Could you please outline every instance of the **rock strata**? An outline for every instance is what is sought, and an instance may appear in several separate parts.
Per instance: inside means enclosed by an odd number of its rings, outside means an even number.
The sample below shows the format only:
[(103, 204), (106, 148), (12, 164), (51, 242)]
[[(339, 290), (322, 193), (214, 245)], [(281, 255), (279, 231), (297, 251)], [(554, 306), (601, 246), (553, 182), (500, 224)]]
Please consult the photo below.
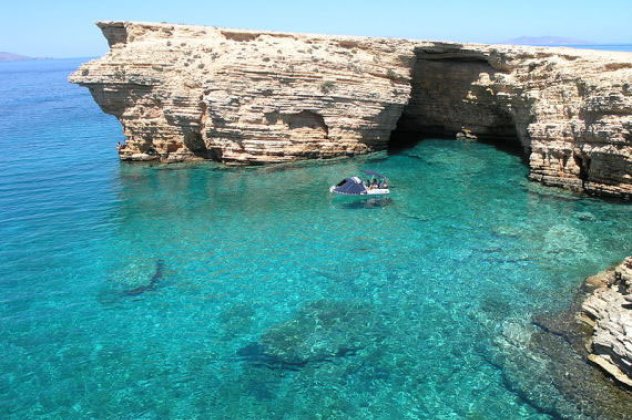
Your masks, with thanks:
[(120, 119), (127, 142), (119, 150), (122, 160), (171, 160), (212, 159), (231, 164), (250, 164), (345, 156), (382, 149), (412, 136), (460, 137), (521, 145), (529, 159), (531, 180), (595, 194), (629, 198), (632, 194), (632, 54), (555, 48), (467, 44), (247, 31), (194, 26), (121, 22), (102, 22), (98, 24), (111, 46), (108, 55), (84, 65), (69, 77), (72, 82), (88, 87), (100, 108)]
[(589, 360), (606, 371), (619, 382), (628, 386), (632, 387), (632, 257), (630, 257), (614, 269), (607, 271), (589, 279), (588, 284), (596, 288), (587, 300), (582, 305), (583, 320), (593, 327), (592, 337), (588, 344)]

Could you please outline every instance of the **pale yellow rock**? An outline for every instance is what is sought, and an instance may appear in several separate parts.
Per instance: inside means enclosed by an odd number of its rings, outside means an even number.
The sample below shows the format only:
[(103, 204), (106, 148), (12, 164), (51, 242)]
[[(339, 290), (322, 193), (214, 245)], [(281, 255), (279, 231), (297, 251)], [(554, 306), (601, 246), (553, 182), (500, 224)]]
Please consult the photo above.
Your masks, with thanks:
[(589, 354), (588, 359), (593, 363), (603, 369), (619, 382), (629, 387), (632, 387), (632, 379), (624, 373), (607, 357), (603, 357), (593, 354)]
[(624, 197), (632, 196), (632, 54), (552, 48), (468, 44), (262, 32), (179, 25), (124, 22), (100, 22), (100, 26), (112, 49), (106, 56), (81, 66), (69, 79), (88, 88), (103, 110), (119, 118), (127, 140), (119, 155), (126, 160), (161, 159), (167, 161), (214, 159), (230, 164), (248, 164), (351, 155), (386, 148), (389, 143), (404, 135), (478, 138), (500, 141), (519, 139), (530, 159), (530, 179), (595, 194)]

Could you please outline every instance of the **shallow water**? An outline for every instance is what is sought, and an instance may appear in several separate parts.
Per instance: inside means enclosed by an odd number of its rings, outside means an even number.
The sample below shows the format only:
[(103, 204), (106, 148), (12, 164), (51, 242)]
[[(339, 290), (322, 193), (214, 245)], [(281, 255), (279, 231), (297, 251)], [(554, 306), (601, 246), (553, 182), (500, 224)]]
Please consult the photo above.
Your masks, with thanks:
[[(308, 418), (330, 417), (421, 418), (544, 418), (548, 416), (516, 393), (499, 364), (492, 362), (507, 348), (498, 345), (498, 336), (510, 326), (529, 325), (532, 314), (565, 308), (584, 277), (607, 267), (632, 253), (632, 206), (582, 197), (527, 182), (527, 169), (520, 158), (484, 144), (428, 139), (409, 149), (354, 159), (249, 169), (225, 169), (215, 165), (120, 165), (113, 146), (122, 137), (117, 121), (99, 111), (86, 90), (66, 84), (65, 76), (80, 63), (77, 59), (0, 64), (0, 166), (0, 360), (0, 413), (3, 418), (49, 417)], [(327, 193), (328, 186), (367, 167), (388, 174), (394, 187), (391, 199), (362, 201), (334, 198)]]

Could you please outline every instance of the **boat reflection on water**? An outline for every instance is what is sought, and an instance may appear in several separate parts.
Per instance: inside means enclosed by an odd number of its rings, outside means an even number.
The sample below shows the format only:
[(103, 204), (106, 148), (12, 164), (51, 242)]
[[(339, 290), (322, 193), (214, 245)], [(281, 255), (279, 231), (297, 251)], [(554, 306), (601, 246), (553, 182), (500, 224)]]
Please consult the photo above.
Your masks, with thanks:
[(340, 201), (334, 201), (334, 205), (340, 208), (345, 209), (353, 210), (358, 209), (374, 209), (383, 208), (391, 205), (395, 202), (390, 198), (380, 197), (382, 198), (373, 198), (359, 199)]

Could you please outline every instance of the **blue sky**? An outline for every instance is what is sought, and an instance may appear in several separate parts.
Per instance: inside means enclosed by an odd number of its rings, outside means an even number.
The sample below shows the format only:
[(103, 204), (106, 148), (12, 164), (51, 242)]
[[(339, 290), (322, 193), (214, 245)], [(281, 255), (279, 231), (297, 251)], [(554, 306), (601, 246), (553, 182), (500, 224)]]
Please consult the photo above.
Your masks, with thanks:
[(66, 57), (95, 56), (106, 52), (107, 46), (94, 22), (100, 20), (132, 20), (200, 24), (230, 27), (303, 32), (379, 36), (471, 42), (499, 42), (521, 36), (563, 36), (600, 43), (632, 43), (632, 0), (603, 0), (597, 1), (575, 0), (522, 0), (518, 2), (507, 0), (443, 0), (425, 1), (403, 0), (270, 0), (256, 1), (234, 0), (155, 0), (151, 1), (119, 0), (5, 0), (0, 10), (0, 51), (9, 51), (33, 56)]

